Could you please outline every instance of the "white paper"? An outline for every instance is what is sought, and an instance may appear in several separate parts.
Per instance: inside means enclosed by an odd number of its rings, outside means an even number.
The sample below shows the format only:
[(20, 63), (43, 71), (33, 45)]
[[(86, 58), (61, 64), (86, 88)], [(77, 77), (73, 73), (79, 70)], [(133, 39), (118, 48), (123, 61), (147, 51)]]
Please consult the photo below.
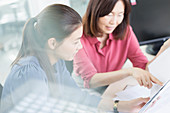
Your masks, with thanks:
[(141, 87), (140, 85), (135, 85), (137, 86), (129, 86), (124, 90), (115, 94), (118, 96), (114, 99), (123, 100), (121, 101), (126, 101), (134, 99), (141, 97), (149, 97), (150, 95), (150, 89), (149, 89), (145, 87)]
[(170, 47), (167, 49), (154, 60), (148, 67), (151, 74), (152, 74), (160, 80), (165, 83), (167, 81), (170, 79)]
[[(160, 109), (160, 107), (161, 105), (163, 108), (164, 104), (162, 104), (166, 102), (166, 104), (169, 103), (164, 100), (166, 99), (167, 100), (169, 96), (165, 95), (168, 93), (166, 92), (170, 92), (168, 90), (170, 87), (170, 81), (169, 81), (165, 83), (161, 88), (153, 97), (154, 98), (150, 98), (150, 99), (143, 107), (140, 111), (139, 113), (146, 113), (146, 111), (149, 113), (153, 113), (150, 111), (156, 111), (156, 109)], [(157, 102), (155, 104), (160, 106), (158, 108), (155, 108), (155, 105), (152, 104), (155, 102)], [(163, 110), (162, 107), (161, 110)], [(159, 98), (161, 99), (158, 99)], [(151, 112), (148, 112), (149, 111)]]
[[(154, 60), (148, 67), (151, 74), (154, 75), (154, 76), (165, 84), (166, 83), (170, 80), (170, 47), (167, 49)], [(161, 86), (160, 86), (156, 84), (155, 83), (151, 89), (151, 95), (150, 97), (156, 97), (153, 99), (157, 99), (160, 95), (160, 99), (156, 101), (157, 102), (144, 113), (168, 113), (170, 112), (169, 108), (170, 104), (170, 95), (169, 97), (170, 91), (170, 84), (167, 84), (161, 92), (159, 92), (159, 95), (158, 92), (161, 87), (162, 90)], [(145, 110), (146, 110), (144, 106), (143, 108)], [(151, 98), (151, 101), (152, 99), (154, 98)], [(156, 93), (157, 95), (155, 95)], [(155, 100), (152, 101), (153, 102)]]
[[(170, 47), (168, 48), (161, 54), (148, 66), (149, 70), (149, 72), (157, 78), (164, 83), (168, 81), (169, 79), (170, 81)], [(159, 90), (161, 86), (154, 84), (154, 85), (151, 90), (151, 96), (152, 96)]]

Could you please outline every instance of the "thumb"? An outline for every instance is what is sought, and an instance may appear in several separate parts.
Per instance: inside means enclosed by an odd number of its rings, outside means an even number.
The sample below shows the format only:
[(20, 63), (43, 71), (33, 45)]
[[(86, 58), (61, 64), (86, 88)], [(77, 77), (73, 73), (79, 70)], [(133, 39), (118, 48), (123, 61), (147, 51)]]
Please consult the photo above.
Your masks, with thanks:
[(140, 98), (134, 99), (134, 103), (133, 104), (139, 105), (144, 103), (144, 104), (148, 102), (150, 98), (148, 97), (146, 98)]

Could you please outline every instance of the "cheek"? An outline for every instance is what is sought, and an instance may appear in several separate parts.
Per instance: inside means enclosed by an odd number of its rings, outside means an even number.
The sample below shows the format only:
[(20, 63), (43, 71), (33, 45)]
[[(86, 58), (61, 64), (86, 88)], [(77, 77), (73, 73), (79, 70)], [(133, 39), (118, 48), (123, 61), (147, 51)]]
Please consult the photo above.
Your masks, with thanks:
[(102, 25), (108, 24), (110, 20), (109, 18), (104, 18), (101, 22)]
[(98, 25), (102, 26), (108, 23), (109, 22), (109, 18), (105, 17), (101, 17), (100, 19), (99, 17)]
[(73, 45), (68, 45), (67, 47), (67, 51), (66, 49), (67, 53), (70, 53), (67, 55), (73, 55), (75, 52), (77, 48)]
[(124, 18), (125, 17), (121, 17), (118, 22), (118, 24), (122, 23), (122, 22)]

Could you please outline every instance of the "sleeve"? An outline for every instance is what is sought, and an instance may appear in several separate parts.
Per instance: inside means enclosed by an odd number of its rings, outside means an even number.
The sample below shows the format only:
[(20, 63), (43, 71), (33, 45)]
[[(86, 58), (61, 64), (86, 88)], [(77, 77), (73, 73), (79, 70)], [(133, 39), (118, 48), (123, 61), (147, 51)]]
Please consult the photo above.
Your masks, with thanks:
[(88, 57), (84, 49), (82, 47), (81, 51), (80, 49), (76, 55), (75, 55), (73, 63), (74, 73), (78, 76), (79, 74), (84, 81), (84, 87), (89, 88), (89, 82), (90, 80), (93, 76), (94, 75), (98, 72), (97, 71), (96, 69)]
[(131, 27), (129, 27), (128, 37), (129, 43), (128, 53), (127, 57), (129, 58), (132, 63), (134, 67), (138, 67), (139, 68), (145, 69), (147, 62), (148, 64), (148, 59), (147, 61), (146, 55), (145, 57), (141, 50), (137, 39)]
[[(5, 82), (2, 94), (2, 99), (1, 104), (2, 104), (1, 108), (6, 109), (10, 108), (10, 107), (15, 105), (20, 101), (30, 94), (32, 94), (36, 96), (40, 96), (46, 97), (49, 95), (48, 86), (46, 81), (44, 77), (45, 75), (43, 74), (45, 74), (41, 69), (34, 65), (31, 64), (29, 65), (22, 66), (17, 69), (12, 69), (8, 77)], [(30, 98), (30, 102), (31, 101), (33, 98)]]

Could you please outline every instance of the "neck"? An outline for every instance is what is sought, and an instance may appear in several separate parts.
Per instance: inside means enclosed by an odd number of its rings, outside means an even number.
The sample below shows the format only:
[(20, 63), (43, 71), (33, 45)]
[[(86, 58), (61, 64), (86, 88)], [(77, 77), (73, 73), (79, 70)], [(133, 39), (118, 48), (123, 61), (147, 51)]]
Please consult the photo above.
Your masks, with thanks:
[(109, 36), (110, 35), (106, 34), (101, 37), (97, 37), (98, 41), (100, 41), (101, 42), (100, 47), (101, 50), (106, 44), (106, 40), (107, 40)]
[(101, 37), (97, 37), (97, 39), (101, 42), (103, 42), (107, 40), (109, 36), (108, 34), (105, 34)]
[(58, 59), (55, 55), (51, 53), (47, 53), (49, 60), (52, 66), (53, 65), (58, 61)]

